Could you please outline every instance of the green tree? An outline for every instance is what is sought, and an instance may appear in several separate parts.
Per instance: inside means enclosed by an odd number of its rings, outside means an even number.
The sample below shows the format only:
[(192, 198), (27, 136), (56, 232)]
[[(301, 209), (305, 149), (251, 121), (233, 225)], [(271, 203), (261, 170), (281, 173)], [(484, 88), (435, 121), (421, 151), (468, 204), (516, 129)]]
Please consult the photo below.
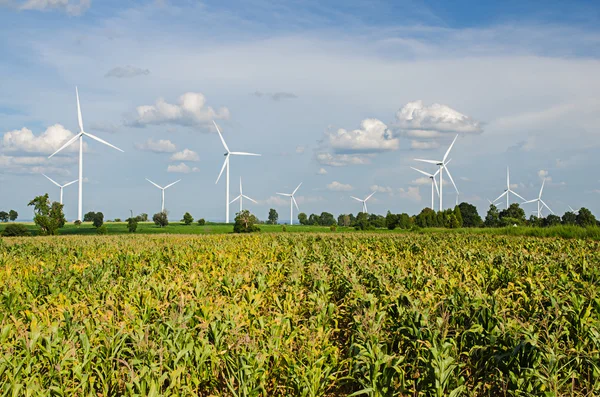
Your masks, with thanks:
[(199, 226), (204, 226), (206, 222), (204, 218), (200, 218), (202, 219), (199, 219), (197, 223), (198, 223)]
[(543, 225), (543, 218), (539, 218), (535, 215), (531, 215), (528, 221), (529, 226), (534, 227), (542, 227)]
[(577, 222), (577, 217), (575, 213), (571, 212), (566, 212), (562, 217), (562, 224), (567, 225), (575, 225)]
[(577, 216), (576, 217), (576, 224), (583, 227), (596, 225), (596, 219), (589, 209), (585, 208), (582, 207), (578, 212)]
[(9, 218), (11, 222), (14, 222), (18, 217), (18, 213), (14, 210), (11, 209), (9, 212)]
[(347, 227), (352, 225), (352, 221), (350, 215), (346, 214), (342, 214), (338, 216), (338, 218), (337, 222), (339, 226), (343, 226)]
[(394, 230), (398, 225), (398, 216), (394, 214), (390, 213), (392, 212), (388, 210), (387, 214), (386, 215), (386, 227), (390, 230)]
[[(423, 228), (433, 227), (437, 227), (439, 223), (438, 220), (438, 214), (433, 210), (427, 207), (426, 207), (416, 216), (415, 220), (415, 224), (420, 227)], [(439, 213), (440, 217), (442, 216), (442, 213)]]
[(455, 206), (453, 214), (454, 215), (459, 226), (458, 227), (458, 228), (463, 227), (463, 220), (462, 213), (459, 206)]
[(8, 213), (4, 211), (0, 211), (0, 221), (3, 222), (8, 222), (9, 220), (9, 213)]
[(273, 225), (278, 223), (278, 214), (276, 210), (271, 208), (269, 211), (268, 219), (268, 223)]
[(89, 212), (84, 215), (83, 223), (84, 222), (93, 222), (94, 219), (96, 214), (94, 213), (96, 212)]
[(407, 213), (404, 213), (397, 215), (397, 226), (402, 229), (409, 229), (411, 226), (411, 218)]
[(104, 216), (102, 212), (97, 212), (96, 214), (95, 212), (93, 219), (92, 218), (93, 226), (96, 228), (100, 228), (104, 223)]
[(367, 213), (361, 212), (359, 212), (356, 217), (355, 221), (354, 226), (356, 230), (366, 230), (370, 228), (369, 218)]
[(138, 225), (138, 222), (137, 217), (131, 217), (127, 219), (127, 227), (129, 232), (131, 233), (135, 233), (137, 229)]
[(458, 205), (462, 218), (462, 226), (470, 228), (473, 227), (480, 227), (484, 225), (482, 219), (478, 213), (477, 209), (474, 205), (464, 202), (463, 202)]
[(322, 226), (331, 226), (336, 224), (336, 221), (334, 215), (330, 213), (326, 212), (322, 212), (319, 218), (319, 224)]
[(28, 229), (25, 225), (21, 224), (9, 224), (11, 225), (7, 225), (3, 232), (0, 234), (4, 237), (30, 236), (31, 235)]
[(319, 225), (320, 219), (320, 217), (316, 214), (311, 214), (308, 219), (307, 224), (310, 225)]
[(185, 225), (190, 225), (193, 223), (194, 219), (190, 213), (188, 212), (186, 212), (183, 216), (182, 223), (183, 221)]
[(561, 218), (558, 216), (553, 214), (549, 214), (544, 220), (543, 225), (545, 227), (549, 227), (559, 225), (561, 224)]
[(234, 228), (234, 233), (250, 233), (260, 231), (260, 228), (256, 224), (258, 223), (258, 219), (252, 214), (248, 210), (244, 210), (236, 214)]
[(521, 225), (525, 224), (526, 220), (526, 215), (523, 209), (519, 205), (518, 203), (512, 203), (507, 209), (503, 210), (499, 213), (500, 223), (505, 226), (509, 226), (514, 224)]
[(34, 206), (34, 222), (40, 229), (40, 235), (54, 235), (58, 234), (58, 229), (64, 226), (65, 222), (66, 222), (63, 211), (63, 205), (57, 202), (50, 202), (48, 194), (36, 197), (29, 202), (28, 206)]
[(298, 214), (298, 219), (300, 224), (303, 225), (307, 225), (308, 219), (307, 214), (303, 212), (302, 212)]
[(168, 221), (168, 214), (166, 210), (160, 212), (153, 215), (153, 222), (158, 226), (162, 228), (168, 226), (169, 222)]
[(500, 225), (499, 212), (497, 208), (494, 204), (490, 204), (490, 206), (486, 216), (484, 224), (485, 224), (485, 227), (497, 227)]
[(148, 220), (148, 214), (144, 213), (140, 214), (141, 215), (136, 216), (137, 221), (140, 222), (147, 222)]

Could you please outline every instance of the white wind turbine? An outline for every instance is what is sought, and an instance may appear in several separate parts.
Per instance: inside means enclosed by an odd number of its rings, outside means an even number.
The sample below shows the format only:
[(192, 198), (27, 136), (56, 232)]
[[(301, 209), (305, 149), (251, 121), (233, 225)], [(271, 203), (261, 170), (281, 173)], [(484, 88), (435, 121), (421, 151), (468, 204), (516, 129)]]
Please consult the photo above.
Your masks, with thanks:
[(243, 199), (245, 198), (255, 203), (257, 203), (255, 200), (243, 194), (242, 183), (242, 179), (240, 176), (240, 194), (229, 203), (231, 204), (236, 201), (239, 200), (240, 204), (240, 212), (242, 212), (243, 208)]
[(67, 142), (49, 157), (49, 159), (79, 139), (79, 177), (78, 179), (79, 183), (78, 206), (78, 216), (77, 220), (82, 221), (83, 217), (83, 210), (82, 206), (83, 196), (83, 137), (86, 136), (117, 150), (123, 152), (123, 150), (89, 133), (84, 131), (77, 86), (76, 89), (77, 104), (78, 118), (78, 123), (80, 132)]
[(164, 187), (162, 187), (152, 181), (147, 178), (145, 179), (156, 187), (160, 189), (161, 189), (162, 193), (161, 212), (164, 212), (165, 208), (165, 190), (172, 186), (180, 181), (181, 181), (181, 179), (174, 182)]
[(568, 210), (573, 213), (576, 214), (578, 214), (579, 211), (574, 209), (569, 205), (568, 206)]
[(513, 194), (522, 200), (525, 201), (528, 201), (511, 189), (510, 184), (509, 167), (507, 167), (507, 188), (498, 198), (493, 201), (493, 203), (495, 203), (501, 198), (506, 195), (506, 199), (507, 209), (509, 208), (509, 198), (511, 192)]
[(376, 193), (376, 192), (377, 191), (373, 192), (363, 200), (353, 196), (350, 197), (360, 202), (362, 202), (363, 206), (363, 213), (368, 214), (367, 204), (366, 204), (369, 199)]
[(547, 179), (544, 179), (542, 184), (538, 198), (531, 200), (523, 202), (523, 204), (529, 204), (527, 203), (537, 202), (537, 217), (541, 219), (542, 215), (541, 211), (544, 205), (553, 215), (555, 213), (546, 205), (542, 199), (542, 195), (544, 187), (545, 181)]
[(293, 206), (294, 204), (299, 212), (299, 208), (294, 196), (302, 184), (302, 181), (297, 187), (291, 194), (281, 193), (276, 193), (276, 194), (288, 197), (290, 197), (290, 225), (293, 225)]
[(440, 171), (439, 169), (433, 174), (428, 173), (419, 169), (412, 167), (410, 168), (425, 175), (430, 179), (431, 179), (431, 201), (432, 199), (431, 209), (434, 209), (434, 188), (437, 193), (439, 196), (439, 191), (436, 180), (435, 178)]
[(446, 152), (442, 160), (439, 161), (435, 160), (415, 159), (415, 161), (419, 161), (437, 165), (440, 168), (438, 169), (440, 181), (439, 184), (439, 211), (443, 211), (443, 170), (445, 169), (455, 189), (457, 194), (460, 194), (450, 172), (447, 166), (450, 160), (446, 161), (450, 152), (458, 137), (458, 133)]
[(243, 152), (231, 152), (228, 147), (221, 133), (219, 128), (214, 120), (212, 121), (216, 128), (222, 143), (226, 151), (225, 155), (224, 153), (225, 159), (223, 165), (215, 184), (217, 184), (225, 168), (227, 168), (226, 175), (226, 198), (225, 202), (226, 206), (226, 223), (229, 223), (229, 169), (229, 160), (231, 155), (257, 156), (262, 156), (258, 154)]
[(61, 185), (46, 175), (45, 174), (41, 174), (44, 176), (54, 184), (60, 188), (60, 204), (64, 203), (63, 202), (63, 189), (68, 186), (78, 181), (76, 180), (72, 181), (63, 185)]

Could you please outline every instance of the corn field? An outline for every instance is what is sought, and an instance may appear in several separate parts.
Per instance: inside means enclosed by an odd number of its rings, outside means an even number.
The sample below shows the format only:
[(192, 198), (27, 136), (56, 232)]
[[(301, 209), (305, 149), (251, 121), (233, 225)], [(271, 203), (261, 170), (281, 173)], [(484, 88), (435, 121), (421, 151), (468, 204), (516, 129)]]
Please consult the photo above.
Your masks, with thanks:
[(476, 235), (265, 234), (245, 236), (196, 236), (56, 237), (0, 240), (0, 391), (1, 395), (106, 396), (210, 395), (243, 396), (587, 396), (600, 395), (600, 243), (595, 241)]

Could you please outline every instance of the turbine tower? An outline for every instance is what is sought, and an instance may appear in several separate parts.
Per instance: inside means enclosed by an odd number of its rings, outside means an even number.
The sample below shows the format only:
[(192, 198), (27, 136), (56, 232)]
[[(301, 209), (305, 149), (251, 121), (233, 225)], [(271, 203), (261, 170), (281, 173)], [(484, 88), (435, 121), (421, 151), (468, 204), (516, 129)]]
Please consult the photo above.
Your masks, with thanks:
[(368, 214), (367, 204), (366, 204), (369, 199), (376, 193), (376, 192), (377, 191), (373, 192), (363, 200), (359, 199), (359, 198), (352, 196), (350, 197), (360, 202), (362, 202), (363, 206), (363, 213)]
[(68, 186), (78, 181), (76, 180), (72, 181), (63, 185), (61, 185), (46, 175), (45, 174), (41, 174), (44, 176), (54, 184), (60, 188), (60, 204), (64, 203), (63, 202), (63, 189)]
[(425, 175), (430, 179), (431, 179), (431, 208), (433, 211), (434, 207), (434, 188), (438, 195), (440, 194), (437, 184), (436, 179), (437, 174), (441, 171), (439, 169), (433, 174), (428, 173), (419, 169), (412, 167), (410, 168)]
[(222, 143), (226, 151), (225, 155), (224, 153), (225, 158), (224, 162), (218, 177), (215, 184), (217, 184), (225, 168), (227, 168), (226, 175), (226, 196), (225, 200), (226, 210), (226, 223), (229, 223), (229, 168), (229, 160), (231, 155), (256, 156), (262, 156), (258, 154), (243, 152), (231, 152), (228, 147), (224, 139), (218, 126), (213, 119), (213, 123), (216, 128)]
[(78, 113), (78, 123), (80, 132), (67, 142), (49, 157), (49, 159), (79, 139), (79, 177), (78, 212), (78, 216), (77, 220), (82, 221), (83, 217), (83, 210), (82, 206), (83, 196), (83, 137), (86, 136), (97, 141), (115, 149), (123, 153), (124, 151), (113, 145), (89, 133), (84, 131), (80, 104), (79, 99), (78, 90), (76, 86), (77, 109)]
[(437, 165), (439, 168), (439, 180), (440, 178), (439, 187), (439, 211), (443, 211), (443, 170), (445, 169), (455, 189), (457, 194), (459, 194), (457, 187), (447, 166), (450, 160), (446, 161), (450, 152), (458, 137), (458, 134), (457, 134), (445, 154), (442, 160), (435, 160), (415, 159), (415, 161), (418, 161)]
[(544, 187), (545, 181), (546, 179), (544, 178), (540, 191), (538, 198), (531, 200), (523, 202), (523, 204), (529, 204), (527, 203), (537, 202), (537, 217), (542, 219), (542, 215), (541, 211), (544, 205), (553, 215), (555, 213), (546, 205), (542, 199), (542, 195)]
[(293, 204), (294, 204), (299, 212), (299, 208), (294, 196), (302, 184), (302, 181), (297, 187), (291, 194), (281, 193), (276, 193), (276, 194), (288, 197), (290, 197), (290, 225), (293, 225)]
[(172, 186), (180, 181), (181, 181), (181, 179), (174, 182), (164, 187), (162, 187), (152, 181), (147, 178), (145, 179), (156, 187), (160, 189), (161, 189), (162, 193), (161, 212), (164, 212), (165, 208), (165, 190)]
[(245, 198), (257, 204), (257, 202), (253, 199), (243, 194), (242, 183), (242, 179), (240, 176), (240, 194), (229, 203), (231, 204), (236, 201), (239, 200), (240, 204), (240, 212), (242, 212), (243, 208), (243, 198)]
[(507, 167), (507, 189), (498, 198), (493, 201), (493, 203), (495, 203), (501, 198), (506, 195), (506, 199), (507, 209), (509, 208), (509, 199), (510, 193), (514, 194), (517, 197), (524, 201), (528, 201), (512, 190), (511, 190), (510, 186), (510, 182), (509, 167)]

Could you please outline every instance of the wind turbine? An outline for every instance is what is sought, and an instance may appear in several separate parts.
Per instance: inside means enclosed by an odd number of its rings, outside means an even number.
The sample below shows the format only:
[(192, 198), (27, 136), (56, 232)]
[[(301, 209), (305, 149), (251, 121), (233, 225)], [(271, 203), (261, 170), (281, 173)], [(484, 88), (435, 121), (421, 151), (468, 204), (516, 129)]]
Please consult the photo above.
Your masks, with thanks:
[(358, 201), (362, 202), (363, 206), (363, 213), (368, 214), (367, 204), (366, 203), (376, 192), (377, 191), (373, 192), (363, 200), (360, 199), (356, 197), (352, 196), (350, 197)]
[(457, 134), (445, 154), (442, 160), (439, 161), (435, 160), (415, 159), (415, 161), (419, 161), (437, 165), (439, 168), (438, 172), (439, 172), (440, 183), (439, 184), (439, 211), (443, 211), (443, 170), (445, 169), (458, 195), (459, 193), (457, 187), (447, 166), (450, 160), (446, 161), (450, 152), (458, 137), (458, 134)]
[(243, 198), (245, 198), (255, 203), (257, 203), (255, 200), (243, 194), (242, 183), (242, 179), (240, 176), (240, 194), (229, 203), (231, 204), (239, 199), (240, 203), (240, 212), (242, 212), (243, 208)]
[(431, 179), (431, 198), (432, 202), (431, 209), (434, 209), (434, 187), (438, 194), (439, 196), (439, 191), (436, 180), (435, 178), (440, 171), (439, 169), (433, 174), (428, 173), (419, 169), (412, 167), (410, 168), (425, 175), (429, 178)]
[(511, 190), (510, 186), (509, 167), (507, 167), (507, 189), (498, 198), (493, 201), (494, 203), (504, 196), (506, 195), (507, 205), (507, 210), (509, 207), (509, 198), (511, 192), (513, 194), (522, 200), (525, 201), (528, 201), (512, 190)]
[(78, 90), (76, 86), (77, 107), (78, 115), (78, 123), (80, 132), (71, 139), (49, 157), (49, 159), (79, 139), (79, 177), (78, 212), (78, 216), (77, 220), (82, 221), (83, 217), (82, 215), (83, 211), (82, 205), (83, 197), (83, 137), (86, 136), (97, 141), (115, 149), (123, 153), (124, 151), (113, 145), (89, 133), (84, 131), (80, 104), (79, 99)]
[(46, 175), (45, 174), (41, 174), (44, 176), (54, 184), (60, 188), (60, 204), (64, 203), (63, 202), (63, 189), (68, 186), (76, 182), (77, 182), (77, 180), (61, 185)]
[(229, 160), (231, 155), (256, 156), (262, 156), (258, 154), (243, 152), (231, 152), (228, 147), (222, 135), (218, 126), (213, 119), (213, 123), (216, 128), (222, 143), (226, 151), (225, 155), (224, 153), (225, 158), (224, 162), (218, 177), (215, 184), (217, 184), (225, 168), (227, 168), (226, 177), (226, 197), (225, 201), (226, 207), (226, 223), (229, 223), (229, 169)]
[(299, 212), (299, 208), (294, 196), (302, 184), (302, 181), (297, 187), (291, 194), (281, 193), (276, 193), (276, 194), (284, 196), (290, 197), (290, 225), (293, 225), (293, 204), (294, 204)]
[(574, 209), (569, 205), (568, 208), (569, 211), (575, 214), (578, 214), (579, 211)]
[(147, 178), (145, 179), (156, 187), (162, 190), (162, 197), (161, 212), (164, 212), (165, 208), (165, 190), (172, 186), (180, 181), (181, 181), (181, 179), (174, 182), (164, 187), (162, 187), (152, 181)]
[(529, 204), (527, 203), (537, 202), (537, 216), (538, 218), (542, 218), (542, 216), (541, 212), (542, 206), (544, 206), (553, 214), (555, 213), (546, 205), (542, 199), (542, 193), (544, 188), (545, 180), (547, 179), (544, 179), (542, 184), (538, 198), (531, 200), (523, 202), (523, 204)]

